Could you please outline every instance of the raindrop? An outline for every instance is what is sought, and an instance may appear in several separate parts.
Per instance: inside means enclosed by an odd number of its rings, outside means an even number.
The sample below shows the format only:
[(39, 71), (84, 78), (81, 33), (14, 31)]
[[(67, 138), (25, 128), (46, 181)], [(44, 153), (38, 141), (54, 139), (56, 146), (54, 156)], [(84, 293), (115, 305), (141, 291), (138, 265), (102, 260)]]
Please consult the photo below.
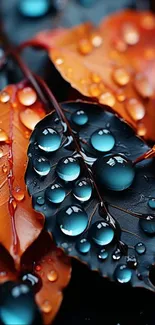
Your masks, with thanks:
[(13, 189), (12, 194), (16, 201), (22, 201), (23, 200), (25, 196), (24, 192), (21, 188), (17, 187), (18, 188)]
[(57, 150), (60, 147), (61, 143), (61, 137), (59, 133), (55, 130), (51, 128), (44, 128), (39, 134), (37, 139), (38, 145), (40, 149), (45, 151), (46, 152), (53, 152)]
[(42, 157), (41, 157), (34, 159), (33, 163), (33, 167), (37, 174), (39, 174), (41, 176), (46, 176), (50, 171), (50, 161), (46, 158)]
[(41, 310), (45, 313), (50, 313), (51, 312), (53, 308), (52, 309), (52, 304), (47, 300), (45, 300), (41, 306)]
[(145, 233), (149, 235), (155, 235), (155, 222), (154, 217), (149, 216), (145, 219), (141, 219), (140, 218), (139, 223), (141, 227), (144, 232)]
[(10, 100), (10, 96), (6, 91), (2, 91), (0, 94), (0, 102), (2, 103), (6, 103)]
[(81, 179), (77, 181), (74, 186), (73, 190), (73, 194), (75, 197), (77, 199), (82, 202), (88, 201), (90, 198), (92, 194), (92, 187), (89, 181), (85, 179)]
[(111, 150), (114, 147), (115, 143), (115, 139), (112, 133), (107, 129), (100, 129), (96, 131), (91, 135), (90, 141), (91, 143), (92, 147), (98, 151), (103, 152), (107, 152)]
[(130, 80), (130, 76), (128, 72), (123, 68), (118, 68), (114, 70), (112, 75), (114, 80), (118, 85), (123, 86), (124, 86), (128, 84)]
[(120, 265), (116, 268), (115, 272), (115, 276), (118, 282), (124, 284), (124, 283), (128, 283), (131, 280), (132, 276), (132, 270), (128, 268), (128, 266), (124, 264), (125, 265)]
[(26, 87), (18, 91), (18, 98), (21, 104), (25, 106), (30, 106), (35, 103), (37, 99), (37, 95), (35, 91), (35, 90), (30, 87)]
[(77, 125), (80, 126), (81, 126), (85, 125), (88, 121), (88, 115), (82, 110), (77, 110), (77, 111), (73, 113), (71, 117), (73, 122)]
[(146, 77), (141, 73), (137, 73), (135, 77), (134, 84), (135, 87), (137, 91), (141, 96), (145, 98), (147, 97), (151, 97), (153, 94), (154, 93), (153, 88)]
[(148, 205), (151, 209), (155, 209), (155, 198), (150, 198), (148, 201)]
[(71, 236), (75, 236), (79, 235), (86, 229), (88, 222), (88, 218), (87, 214), (84, 209), (83, 210), (80, 206), (72, 205), (70, 206), (68, 206), (58, 212), (57, 217), (57, 221), (60, 228), (62, 232), (66, 235)]
[(54, 282), (58, 279), (58, 275), (56, 271), (54, 270), (52, 270), (48, 272), (47, 277), (50, 282)]
[(78, 178), (80, 174), (80, 165), (78, 159), (77, 159), (73, 157), (65, 157), (60, 160), (57, 165), (56, 170), (57, 173), (60, 178), (65, 181), (72, 181)]
[(114, 237), (114, 231), (110, 225), (106, 222), (98, 222), (100, 221), (96, 222), (92, 225), (90, 230), (91, 236), (91, 237), (96, 244), (102, 246), (107, 245), (111, 243)]
[(40, 196), (38, 196), (36, 200), (36, 201), (38, 205), (42, 205), (46, 202), (45, 201), (44, 197)]
[(85, 238), (83, 238), (79, 240), (76, 245), (79, 252), (83, 254), (85, 254), (89, 252), (91, 247), (91, 245), (89, 241)]
[(101, 249), (98, 255), (98, 258), (103, 261), (107, 259), (108, 255), (108, 251), (107, 253), (106, 249)]
[(144, 254), (146, 252), (146, 248), (144, 244), (141, 242), (140, 242), (136, 244), (135, 247), (136, 252), (140, 255)]
[(112, 107), (114, 106), (116, 101), (114, 95), (110, 92), (106, 92), (102, 94), (99, 98), (99, 102), (104, 105), (108, 105), (108, 106)]
[(22, 124), (30, 130), (34, 130), (34, 129), (36, 125), (41, 119), (41, 117), (33, 110), (29, 108), (26, 109), (21, 111), (19, 115), (20, 117), (20, 121), (21, 119)]
[(135, 98), (129, 98), (131, 99), (127, 99), (125, 104), (126, 108), (127, 111), (129, 115), (134, 121), (138, 121), (142, 119), (145, 115), (145, 108), (143, 104), (138, 100)]
[(65, 190), (60, 184), (56, 183), (51, 185), (46, 189), (45, 194), (47, 199), (51, 202), (57, 204), (61, 203), (65, 198), (66, 194)]
[(140, 36), (139, 32), (135, 26), (130, 24), (125, 24), (123, 27), (123, 37), (125, 42), (129, 45), (134, 45), (138, 43), (140, 38)]

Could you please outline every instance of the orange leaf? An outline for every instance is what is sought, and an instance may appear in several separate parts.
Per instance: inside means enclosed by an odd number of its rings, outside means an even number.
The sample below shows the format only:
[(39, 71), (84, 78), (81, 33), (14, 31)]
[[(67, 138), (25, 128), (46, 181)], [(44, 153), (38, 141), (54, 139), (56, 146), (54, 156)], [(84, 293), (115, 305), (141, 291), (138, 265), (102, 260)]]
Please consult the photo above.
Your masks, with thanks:
[(37, 99), (35, 91), (29, 87), (24, 87), (23, 89), (19, 89), (20, 84), (16, 86), (8, 86), (0, 95), (0, 216), (0, 243), (5, 247), (15, 260), (16, 265), (18, 265), (22, 254), (39, 235), (43, 227), (43, 217), (32, 209), (31, 200), (27, 193), (24, 178), (26, 166), (26, 156), (30, 133), (34, 126), (45, 114), (45, 113), (41, 104)]
[[(97, 29), (91, 24), (83, 24), (77, 27), (59, 33), (52, 38), (53, 30), (51, 33), (51, 43), (50, 40), (50, 33), (48, 33), (47, 44), (49, 51), (49, 55), (56, 67), (65, 79), (76, 89), (84, 95), (98, 100), (100, 104), (106, 104), (110, 106), (134, 127), (139, 135), (143, 136), (148, 139), (155, 140), (155, 130), (154, 126), (155, 120), (155, 113), (154, 109), (155, 97), (155, 80), (154, 76), (155, 66), (155, 16), (149, 12), (145, 12), (123, 11), (123, 12), (115, 14), (104, 20)], [(46, 41), (46, 36), (44, 33), (36, 38), (41, 40), (45, 35), (44, 45)]]

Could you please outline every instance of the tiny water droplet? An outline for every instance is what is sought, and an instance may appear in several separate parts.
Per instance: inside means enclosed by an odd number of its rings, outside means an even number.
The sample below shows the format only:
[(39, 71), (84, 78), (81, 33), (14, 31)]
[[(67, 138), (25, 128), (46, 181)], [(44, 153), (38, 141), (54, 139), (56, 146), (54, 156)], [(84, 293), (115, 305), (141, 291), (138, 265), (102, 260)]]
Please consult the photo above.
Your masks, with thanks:
[(64, 63), (64, 59), (61, 57), (57, 57), (55, 60), (55, 64), (58, 65), (58, 66), (63, 64)]
[(54, 270), (52, 270), (48, 272), (47, 277), (50, 282), (55, 282), (57, 280), (58, 276), (57, 272)]
[(56, 183), (51, 185), (46, 189), (45, 194), (47, 199), (51, 202), (57, 204), (61, 203), (65, 198), (66, 194), (65, 190), (60, 184)]
[(0, 102), (2, 103), (6, 103), (10, 100), (10, 96), (6, 91), (2, 91), (0, 94)]
[(60, 147), (61, 143), (61, 137), (59, 133), (55, 130), (51, 128), (44, 128), (39, 134), (37, 139), (38, 145), (40, 149), (45, 151), (46, 152), (53, 152), (57, 150)]
[(122, 92), (118, 92), (116, 96), (118, 101), (120, 102), (124, 102), (126, 98), (126, 95)]
[(40, 266), (39, 264), (35, 266), (35, 271), (40, 272), (41, 270), (41, 264)]
[(70, 206), (68, 206), (58, 212), (57, 217), (57, 221), (60, 228), (62, 232), (66, 235), (71, 236), (75, 236), (79, 235), (86, 229), (88, 222), (88, 218), (87, 214), (84, 209), (83, 210), (80, 206), (72, 205)]
[(90, 77), (92, 81), (92, 82), (97, 83), (97, 84), (101, 82), (101, 78), (98, 74), (94, 73), (91, 73)]
[(81, 179), (77, 181), (74, 186), (73, 190), (73, 194), (75, 197), (77, 199), (82, 202), (88, 201), (90, 198), (92, 194), (92, 187), (89, 181), (85, 179)]
[(155, 221), (153, 217), (149, 216), (148, 215), (147, 219), (141, 219), (139, 220), (139, 224), (142, 229), (144, 232), (145, 233), (149, 235), (155, 235)]
[(97, 180), (101, 185), (110, 190), (117, 191), (122, 191), (128, 188), (129, 188), (133, 181), (135, 176), (135, 170), (132, 164), (132, 162), (125, 157), (120, 155), (121, 154), (109, 154), (109, 155), (99, 158), (94, 164), (94, 166), (95, 176)]
[(120, 259), (122, 256), (121, 250), (118, 248), (113, 252), (112, 257), (114, 261), (116, 261), (120, 260)]
[(0, 142), (4, 142), (8, 140), (8, 136), (4, 130), (0, 128)]
[(77, 179), (80, 174), (80, 165), (78, 159), (71, 157), (65, 157), (60, 160), (57, 165), (56, 170), (57, 173), (60, 178), (65, 181), (73, 181), (73, 180)]
[(8, 171), (8, 169), (7, 165), (4, 164), (2, 167), (2, 169), (3, 173), (7, 173)]
[(3, 149), (0, 148), (0, 158), (2, 158), (4, 154)]
[(154, 16), (150, 14), (146, 14), (146, 15), (142, 17), (141, 22), (141, 26), (146, 29), (149, 30), (154, 29), (155, 27), (155, 20)]
[(99, 98), (99, 102), (104, 105), (108, 105), (108, 106), (112, 107), (114, 106), (116, 101), (114, 95), (110, 92), (106, 92), (102, 94)]
[(47, 300), (45, 300), (41, 306), (41, 310), (45, 313), (50, 313), (52, 310), (53, 309), (51, 303)]
[(133, 255), (129, 256), (127, 256), (126, 260), (127, 264), (129, 267), (130, 268), (135, 269), (136, 268), (138, 263), (136, 257)]
[(39, 174), (41, 176), (46, 176), (50, 171), (50, 161), (46, 158), (42, 157), (41, 157), (34, 159), (33, 163), (33, 167), (37, 174)]
[(98, 151), (103, 152), (107, 152), (111, 150), (114, 147), (115, 143), (115, 139), (112, 133), (107, 129), (100, 129), (96, 131), (91, 135), (90, 141), (91, 143), (92, 147)]
[(139, 123), (137, 127), (137, 134), (140, 136), (145, 136), (147, 131), (145, 125), (143, 123)]
[(42, 205), (45, 203), (45, 200), (43, 196), (38, 196), (36, 200), (37, 204)]
[(155, 198), (152, 198), (148, 200), (148, 205), (151, 209), (155, 209)]
[(14, 200), (12, 200), (13, 209), (15, 210), (17, 207), (17, 202)]
[(118, 282), (124, 284), (124, 283), (128, 283), (131, 280), (132, 276), (132, 270), (128, 268), (128, 266), (124, 264), (125, 265), (120, 265), (116, 268), (115, 272), (115, 276)]
[(101, 93), (101, 91), (99, 87), (96, 83), (92, 83), (89, 87), (89, 92), (92, 97), (98, 97)]
[(134, 80), (134, 85), (137, 91), (141, 96), (145, 98), (147, 97), (151, 97), (153, 94), (154, 93), (152, 85), (151, 85), (146, 77), (141, 73), (137, 73)]
[(18, 188), (13, 189), (12, 194), (16, 201), (22, 201), (23, 200), (25, 196), (24, 192), (21, 188), (17, 187)]
[(94, 47), (98, 48), (99, 47), (102, 45), (103, 41), (102, 37), (100, 37), (102, 36), (96, 33), (93, 33), (91, 36), (91, 42), (93, 46)]
[(26, 109), (21, 111), (19, 115), (20, 119), (20, 120), (24, 126), (28, 128), (30, 130), (34, 130), (34, 129), (36, 125), (41, 119), (41, 117), (33, 110), (29, 108)]
[(91, 227), (90, 231), (91, 235), (91, 237), (96, 244), (102, 246), (107, 245), (111, 243), (114, 237), (114, 231), (110, 225), (106, 222), (95, 222)]
[(77, 125), (80, 126), (81, 126), (85, 125), (88, 121), (88, 115), (82, 110), (77, 110), (77, 111), (73, 113), (71, 117), (73, 122)]
[(25, 106), (29, 106), (33, 105), (36, 101), (37, 99), (37, 95), (35, 91), (35, 90), (30, 87), (26, 87), (24, 88), (19, 90), (18, 93), (18, 98), (20, 103)]
[(29, 139), (31, 134), (30, 131), (25, 131), (24, 135), (25, 133), (25, 138), (28, 139)]
[(145, 108), (143, 104), (138, 100), (135, 98), (129, 98), (131, 99), (127, 99), (125, 105), (127, 111), (129, 115), (134, 121), (138, 121), (142, 119), (145, 115)]
[(106, 250), (107, 249), (101, 249), (98, 255), (98, 258), (103, 261), (106, 260), (109, 254), (108, 253)]
[(138, 43), (140, 38), (140, 36), (139, 32), (135, 26), (131, 24), (125, 24), (123, 27), (122, 34), (123, 32), (123, 38), (126, 43), (126, 44), (130, 45), (134, 45)]
[(89, 252), (91, 247), (91, 245), (89, 241), (85, 238), (81, 238), (83, 239), (78, 240), (76, 245), (79, 252), (83, 254), (85, 254)]
[(112, 75), (114, 80), (118, 85), (123, 86), (124, 86), (128, 84), (130, 80), (130, 76), (128, 72), (123, 68), (118, 68), (114, 70)]
[(146, 249), (145, 245), (141, 242), (140, 242), (136, 244), (135, 247), (136, 252), (140, 255), (144, 254), (146, 250)]
[(82, 39), (79, 41), (78, 48), (79, 52), (83, 55), (87, 55), (91, 53), (93, 48), (92, 49), (92, 45), (91, 42), (87, 39)]

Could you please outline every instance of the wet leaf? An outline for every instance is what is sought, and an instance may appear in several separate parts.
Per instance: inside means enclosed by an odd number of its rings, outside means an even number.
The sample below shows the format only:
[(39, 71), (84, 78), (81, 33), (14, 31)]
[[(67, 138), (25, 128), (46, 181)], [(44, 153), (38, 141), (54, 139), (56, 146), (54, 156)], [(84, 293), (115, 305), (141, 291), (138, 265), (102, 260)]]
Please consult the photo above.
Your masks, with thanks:
[(53, 38), (53, 32), (47, 34), (47, 43), (45, 33), (38, 35), (38, 39), (44, 39), (49, 50), (49, 55), (58, 70), (67, 81), (84, 96), (95, 98), (102, 104), (109, 105), (135, 128), (137, 133), (147, 139), (155, 140), (155, 131), (154, 127), (155, 119), (154, 109), (155, 87), (154, 75), (155, 65), (155, 43), (154, 39), (155, 27), (155, 16), (149, 12), (136, 12), (127, 10), (110, 16), (102, 21), (100, 25), (96, 28), (91, 24), (83, 24), (77, 27), (63, 31)]
[(33, 241), (37, 238), (41, 231), (43, 226), (43, 217), (32, 209), (31, 202), (26, 190), (24, 179), (24, 174), (26, 167), (26, 153), (30, 134), (36, 124), (45, 114), (42, 105), (37, 98), (35, 91), (30, 87), (23, 84), (17, 86), (9, 86), (0, 93), (0, 213), (1, 217), (0, 222), (0, 242), (14, 258), (16, 265), (19, 265), (20, 258), (23, 253)]
[(144, 287), (154, 291), (154, 286), (150, 279), (150, 269), (154, 262), (155, 226), (153, 208), (155, 194), (154, 161), (154, 147), (151, 151), (146, 143), (136, 136), (132, 128), (121, 119), (108, 111), (106, 105), (102, 111), (98, 105), (78, 101), (62, 104), (62, 108), (55, 104), (56, 112), (54, 111), (39, 122), (34, 131), (31, 138), (28, 152), (29, 160), (26, 176), (26, 183), (31, 196), (35, 210), (44, 214), (46, 219), (46, 228), (51, 231), (58, 247), (63, 248), (68, 255), (75, 257), (87, 264), (93, 270), (98, 270), (103, 276), (122, 283), (131, 282), (133, 286)]

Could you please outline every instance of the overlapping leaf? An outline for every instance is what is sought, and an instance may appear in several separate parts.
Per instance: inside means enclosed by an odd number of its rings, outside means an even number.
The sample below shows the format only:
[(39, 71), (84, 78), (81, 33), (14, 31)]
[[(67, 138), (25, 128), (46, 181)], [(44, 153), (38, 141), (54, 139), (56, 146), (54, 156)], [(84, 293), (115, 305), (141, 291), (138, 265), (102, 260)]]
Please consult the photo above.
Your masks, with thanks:
[[(155, 184), (154, 159), (149, 159), (132, 166), (132, 162), (150, 149), (140, 138), (135, 135), (133, 130), (123, 121), (113, 114), (107, 111), (106, 105), (103, 112), (97, 105), (78, 101), (79, 102), (62, 104), (62, 111), (57, 106), (57, 113), (53, 112), (44, 118), (36, 127), (32, 135), (28, 152), (29, 160), (26, 176), (27, 187), (33, 200), (33, 207), (45, 215), (47, 229), (51, 231), (58, 246), (62, 248), (71, 256), (76, 257), (88, 265), (93, 270), (98, 270), (103, 275), (113, 280), (118, 279), (118, 269), (123, 266), (131, 276), (131, 282), (133, 286), (141, 286), (155, 290), (149, 278), (150, 269), (154, 262), (154, 246), (155, 242), (154, 231), (154, 216), (151, 209), (148, 205), (148, 200), (155, 195)], [(126, 176), (117, 175), (117, 171), (111, 176), (113, 166), (117, 165), (116, 160), (121, 163), (120, 153), (125, 158), (128, 166), (135, 170), (135, 177), (125, 190), (119, 191), (107, 189), (105, 178), (114, 186), (115, 180), (118, 187), (126, 180)], [(97, 131), (101, 132), (97, 135), (110, 134), (115, 140), (115, 144), (111, 151), (95, 150), (92, 145), (92, 135)], [(75, 171), (74, 180), (64, 178), (64, 171), (60, 162), (63, 157), (63, 166), (69, 162), (68, 158), (75, 159), (80, 166), (80, 173), (71, 168), (71, 173), (68, 177)], [(51, 128), (61, 136), (61, 144), (57, 151), (50, 152), (49, 147), (53, 145), (52, 138), (47, 144), (43, 135), (49, 134)], [(84, 179), (93, 187), (91, 196), (87, 194), (84, 201), (79, 192), (75, 192), (76, 182)], [(65, 192), (65, 196), (60, 193), (53, 197), (51, 193), (54, 184), (58, 184)], [(43, 175), (45, 164), (38, 166), (38, 161), (42, 162), (42, 157), (51, 166), (47, 173)], [(115, 236), (107, 241), (103, 229), (111, 229)], [(107, 137), (100, 142), (99, 137), (96, 145), (107, 146)], [(85, 118), (80, 126), (75, 123), (81, 114)], [(105, 170), (104, 159), (107, 159), (108, 163), (112, 170)], [(75, 213), (80, 210), (84, 217)], [(104, 178), (104, 183), (100, 180)], [(56, 203), (57, 199), (60, 203)]]

